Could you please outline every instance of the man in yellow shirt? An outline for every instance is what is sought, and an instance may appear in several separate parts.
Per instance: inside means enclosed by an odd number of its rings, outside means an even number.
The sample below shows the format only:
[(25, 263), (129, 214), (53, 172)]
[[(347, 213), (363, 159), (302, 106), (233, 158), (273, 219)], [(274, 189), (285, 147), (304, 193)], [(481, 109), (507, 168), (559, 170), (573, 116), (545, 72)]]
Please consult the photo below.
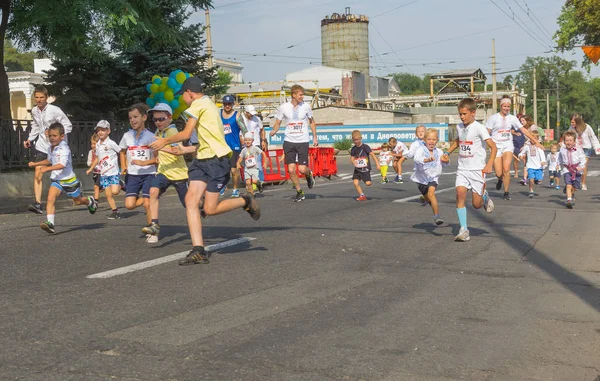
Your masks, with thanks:
[[(199, 205), (204, 195), (203, 209), (207, 215), (221, 214), (235, 209), (242, 208), (247, 211), (254, 220), (258, 220), (260, 216), (260, 209), (254, 198), (247, 193), (238, 198), (224, 200), (219, 203), (219, 191), (228, 183), (230, 176), (230, 165), (229, 161), (231, 150), (225, 140), (223, 127), (218, 107), (204, 94), (205, 85), (199, 77), (189, 77), (183, 84), (178, 94), (182, 94), (184, 102), (190, 107), (184, 112), (188, 118), (184, 130), (172, 136), (158, 139), (149, 146), (155, 150), (160, 150), (166, 145), (184, 141), (192, 137), (192, 132), (196, 130), (199, 144), (195, 158), (188, 170), (189, 182), (188, 192), (185, 199), (187, 219), (193, 246), (189, 254), (178, 263), (182, 265), (208, 263), (210, 254), (205, 251), (202, 230)], [(190, 151), (187, 146), (184, 151)]]

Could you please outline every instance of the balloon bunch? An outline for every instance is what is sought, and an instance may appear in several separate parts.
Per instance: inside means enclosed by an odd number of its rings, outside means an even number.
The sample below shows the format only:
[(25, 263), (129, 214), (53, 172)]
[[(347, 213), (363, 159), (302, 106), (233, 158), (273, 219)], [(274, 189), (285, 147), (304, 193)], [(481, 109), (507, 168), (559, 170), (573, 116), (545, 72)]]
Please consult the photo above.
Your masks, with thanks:
[(152, 108), (159, 103), (167, 103), (173, 110), (173, 118), (175, 119), (179, 118), (180, 114), (187, 109), (187, 106), (183, 100), (181, 94), (178, 98), (175, 95), (181, 88), (184, 81), (191, 76), (190, 74), (178, 69), (171, 72), (169, 77), (161, 77), (158, 75), (153, 75), (151, 83), (146, 85), (146, 90), (150, 95), (146, 100), (146, 104)]

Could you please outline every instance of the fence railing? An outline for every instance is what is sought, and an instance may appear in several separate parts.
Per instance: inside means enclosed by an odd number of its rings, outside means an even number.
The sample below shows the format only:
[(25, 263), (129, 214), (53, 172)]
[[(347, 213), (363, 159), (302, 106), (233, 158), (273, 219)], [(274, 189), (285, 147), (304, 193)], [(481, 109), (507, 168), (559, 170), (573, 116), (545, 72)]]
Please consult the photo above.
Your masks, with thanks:
[[(0, 170), (19, 169), (28, 168), (28, 164), (35, 156), (35, 149), (34, 144), (29, 148), (24, 148), (23, 143), (27, 138), (31, 130), (31, 120), (14, 120), (12, 121), (0, 121)], [(72, 131), (68, 136), (68, 141), (72, 154), (74, 166), (81, 165), (86, 165), (88, 153), (91, 148), (90, 140), (97, 122), (85, 121), (72, 121), (73, 126)], [(111, 122), (111, 129), (110, 138), (119, 143), (123, 134), (129, 130), (129, 124), (121, 122)], [(150, 122), (146, 124), (150, 127)]]

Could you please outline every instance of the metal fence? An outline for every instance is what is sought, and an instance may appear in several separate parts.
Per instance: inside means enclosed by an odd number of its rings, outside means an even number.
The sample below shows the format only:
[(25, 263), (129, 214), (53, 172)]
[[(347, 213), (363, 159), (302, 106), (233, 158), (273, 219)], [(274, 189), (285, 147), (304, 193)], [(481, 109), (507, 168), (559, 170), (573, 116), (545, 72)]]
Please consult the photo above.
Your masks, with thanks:
[[(27, 138), (31, 130), (31, 120), (15, 120), (11, 121), (0, 121), (0, 170), (4, 170), (28, 168), (28, 164), (35, 156), (35, 151), (34, 144), (29, 148), (24, 148), (23, 143)], [(82, 165), (86, 166), (88, 153), (91, 148), (90, 140), (97, 122), (85, 121), (72, 121), (73, 126), (72, 131), (68, 136), (68, 141), (72, 154), (74, 166)], [(125, 132), (129, 131), (129, 124), (121, 122), (111, 122), (111, 129), (110, 138), (118, 143)], [(149, 127), (150, 123), (146, 125)]]

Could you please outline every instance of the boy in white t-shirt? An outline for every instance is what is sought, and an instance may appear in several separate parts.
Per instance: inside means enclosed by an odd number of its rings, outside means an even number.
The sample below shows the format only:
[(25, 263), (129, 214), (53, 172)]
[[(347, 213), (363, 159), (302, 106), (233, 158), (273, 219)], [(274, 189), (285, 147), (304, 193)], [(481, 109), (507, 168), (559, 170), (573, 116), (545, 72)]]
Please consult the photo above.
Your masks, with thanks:
[[(445, 155), (444, 160), (447, 160), (447, 155), (459, 147), (459, 155), (456, 182), (457, 204), (457, 213), (460, 224), (459, 234), (455, 237), (455, 241), (465, 242), (470, 240), (469, 231), (467, 225), (466, 200), (468, 190), (472, 190), (472, 204), (474, 208), (478, 209), (484, 206), (487, 213), (492, 213), (494, 205), (486, 190), (485, 174), (491, 173), (497, 149), (486, 128), (481, 123), (474, 121), (477, 107), (475, 100), (468, 98), (459, 101), (458, 110), (462, 123), (457, 125), (457, 137)], [(490, 156), (486, 164), (486, 144), (490, 149)]]
[(575, 191), (582, 188), (582, 175), (588, 159), (582, 148), (576, 146), (577, 133), (570, 131), (566, 131), (563, 135), (563, 140), (565, 147), (561, 148), (558, 159), (558, 161), (562, 169), (562, 174), (564, 177), (565, 185), (564, 192), (567, 196), (566, 206), (568, 209), (572, 209), (574, 205), (573, 198)]
[(550, 187), (555, 187), (556, 191), (560, 189), (560, 166), (558, 162), (558, 144), (554, 143), (550, 145), (550, 152), (547, 156), (546, 161), (548, 165), (548, 171), (550, 183)]
[(396, 172), (396, 176), (394, 179), (394, 183), (400, 184), (403, 183), (402, 170), (402, 164), (404, 160), (403, 155), (407, 153), (408, 149), (406, 145), (402, 142), (398, 141), (395, 137), (391, 137), (388, 141), (392, 154), (393, 160), (393, 168)]
[(389, 143), (384, 143), (381, 147), (381, 151), (379, 154), (379, 160), (381, 177), (380, 184), (388, 183), (387, 174), (389, 166), (393, 159), (392, 154)]
[[(532, 144), (524, 146), (518, 158), (522, 160), (526, 159), (526, 166), (529, 183), (529, 198), (533, 198), (535, 194), (534, 189), (534, 184), (540, 184), (543, 180), (543, 170), (546, 164), (546, 162), (544, 150)], [(533, 135), (539, 140), (539, 135), (537, 131), (533, 131)]]
[(86, 174), (92, 173), (92, 177), (94, 190), (94, 198), (99, 201), (99, 196), (101, 191), (100, 182), (100, 169), (97, 165), (95, 166), (91, 166), (96, 159), (96, 151), (97, 143), (99, 139), (97, 134), (95, 132), (90, 139), (91, 148), (88, 152), (87, 164), (89, 169)]
[(94, 214), (98, 208), (98, 204), (94, 197), (85, 197), (82, 192), (81, 185), (74, 172), (72, 166), (71, 152), (67, 143), (63, 140), (65, 136), (65, 130), (62, 124), (57, 122), (50, 125), (48, 128), (47, 138), (50, 144), (47, 151), (47, 159), (37, 162), (31, 162), (27, 165), (32, 168), (41, 167), (41, 173), (52, 172), (50, 177), (52, 182), (48, 192), (47, 201), (47, 221), (40, 225), (41, 229), (51, 234), (55, 233), (55, 203), (57, 198), (64, 192), (73, 199), (74, 203), (78, 205), (86, 205), (90, 213)]
[(102, 120), (97, 123), (96, 129), (96, 133), (99, 139), (96, 145), (96, 153), (95, 158), (87, 172), (88, 174), (95, 168), (99, 168), (100, 172), (99, 184), (105, 191), (106, 198), (112, 212), (107, 219), (120, 219), (121, 217), (115, 202), (114, 196), (118, 195), (121, 189), (120, 181), (119, 158), (121, 150), (120, 146), (109, 137), (110, 131), (110, 124), (107, 120)]
[(266, 168), (266, 156), (261, 149), (254, 145), (253, 146), (254, 138), (254, 134), (251, 132), (247, 132), (244, 136), (244, 147), (241, 152), (238, 159), (237, 164), (238, 169), (244, 169), (244, 176), (247, 192), (254, 196), (254, 191), (253, 184), (255, 184), (259, 193), (263, 193), (263, 185), (259, 178), (260, 159), (262, 158), (262, 168)]

